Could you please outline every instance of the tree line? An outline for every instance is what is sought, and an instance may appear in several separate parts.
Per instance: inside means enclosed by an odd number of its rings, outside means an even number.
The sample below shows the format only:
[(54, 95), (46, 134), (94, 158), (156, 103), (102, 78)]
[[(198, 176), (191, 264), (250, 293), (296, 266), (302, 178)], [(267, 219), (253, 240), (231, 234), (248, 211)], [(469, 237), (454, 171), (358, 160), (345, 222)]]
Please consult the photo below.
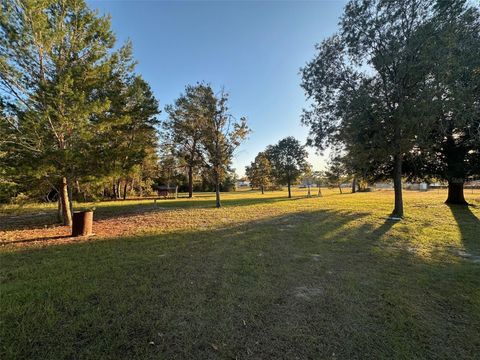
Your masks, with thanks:
[[(208, 82), (189, 85), (172, 104), (165, 106), (166, 120), (159, 120), (159, 104), (147, 82), (136, 71), (130, 42), (118, 47), (107, 16), (100, 16), (82, 1), (28, 1), (10, 0), (2, 2), (0, 19), (0, 201), (7, 201), (21, 192), (35, 198), (58, 201), (60, 214), (65, 224), (71, 224), (72, 200), (92, 200), (96, 198), (126, 198), (127, 194), (146, 195), (152, 191), (152, 184), (181, 185), (192, 198), (194, 190), (215, 190), (216, 206), (220, 206), (220, 191), (230, 188), (236, 179), (231, 162), (235, 151), (250, 131), (245, 117), (235, 118), (228, 108), (228, 94), (222, 90), (216, 92)], [(443, 180), (448, 182), (448, 204), (466, 204), (463, 194), (464, 179), (480, 174), (480, 10), (473, 3), (461, 0), (352, 0), (346, 6), (337, 33), (317, 45), (317, 54), (301, 70), (302, 86), (312, 106), (302, 114), (302, 123), (311, 129), (307, 144), (321, 152), (329, 146), (336, 154), (327, 173), (322, 176), (313, 173), (306, 159), (305, 147), (292, 137), (288, 137), (260, 152), (246, 171), (253, 185), (263, 189), (286, 184), (291, 197), (291, 186), (301, 177), (337, 183), (348, 174), (353, 180), (352, 189), (379, 179), (392, 178), (395, 191), (394, 216), (403, 217), (402, 179)]]
[(173, 105), (165, 107), (169, 118), (163, 122), (158, 119), (159, 105), (148, 83), (136, 74), (131, 42), (127, 42), (118, 48), (107, 16), (100, 16), (81, 0), (69, 1), (20, 1), (12, 0), (1, 3), (0, 24), (0, 177), (0, 201), (8, 201), (21, 192), (34, 199), (58, 200), (60, 217), (67, 226), (72, 222), (73, 200), (91, 200), (96, 197), (125, 198), (129, 191), (141, 195), (152, 191), (152, 184), (163, 180), (171, 159), (189, 167), (191, 172), (201, 168), (205, 179), (214, 185), (217, 193), (217, 206), (220, 206), (220, 185), (232, 172), (230, 166), (234, 150), (249, 133), (245, 117), (237, 120), (228, 111), (228, 95), (222, 90), (216, 95), (209, 84), (188, 85), (185, 92)]
[(448, 182), (448, 197), (446, 202), (450, 204), (467, 204), (462, 191), (466, 178), (480, 174), (480, 10), (474, 2), (459, 0), (436, 1), (428, 0), (352, 0), (347, 4), (339, 25), (339, 31), (316, 46), (316, 56), (303, 67), (301, 84), (312, 106), (302, 114), (302, 122), (310, 128), (309, 144), (321, 152), (328, 146), (340, 154), (341, 164), (359, 179), (367, 181), (389, 178), (393, 180), (395, 197), (392, 216), (403, 217), (402, 178), (429, 180), (436, 179)]

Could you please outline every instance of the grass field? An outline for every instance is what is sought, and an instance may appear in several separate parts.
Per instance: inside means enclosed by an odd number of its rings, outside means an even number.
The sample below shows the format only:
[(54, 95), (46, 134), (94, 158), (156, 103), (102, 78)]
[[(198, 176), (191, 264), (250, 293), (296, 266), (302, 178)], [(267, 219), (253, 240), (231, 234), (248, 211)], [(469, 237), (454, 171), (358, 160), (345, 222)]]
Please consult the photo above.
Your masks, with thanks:
[(466, 197), (475, 207), (444, 206), (445, 192), (405, 192), (405, 220), (395, 223), (386, 219), (392, 208), (393, 193), (389, 191), (341, 195), (325, 189), (323, 198), (304, 198), (305, 191), (296, 189), (293, 200), (286, 199), (284, 191), (263, 194), (251, 191), (223, 194), (223, 209), (213, 209), (214, 194), (200, 194), (192, 200), (109, 202), (96, 204), (94, 232), (98, 235), (88, 240), (67, 238), (68, 228), (42, 225), (54, 223), (55, 207), (49, 206), (3, 207), (0, 216), (0, 248), (1, 359), (266, 359), (439, 358), (472, 359), (480, 356), (480, 194), (466, 191)]

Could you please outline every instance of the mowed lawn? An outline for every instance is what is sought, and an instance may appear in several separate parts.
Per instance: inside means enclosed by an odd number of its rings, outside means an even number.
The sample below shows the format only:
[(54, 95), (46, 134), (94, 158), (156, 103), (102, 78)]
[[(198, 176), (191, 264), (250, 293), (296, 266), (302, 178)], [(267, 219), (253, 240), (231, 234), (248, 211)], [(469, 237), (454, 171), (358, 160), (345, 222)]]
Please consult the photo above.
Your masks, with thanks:
[[(214, 194), (200, 194), (194, 199), (169, 200), (154, 204), (150, 201), (97, 203), (95, 215), (99, 234), (87, 241), (49, 238), (34, 240), (44, 232), (67, 231), (61, 228), (36, 228), (53, 221), (54, 208), (46, 206), (7, 207), (0, 217), (3, 245), (0, 250), (1, 359), (267, 359), (440, 358), (471, 359), (480, 357), (480, 193), (466, 192), (467, 200), (477, 206), (461, 207), (443, 205), (446, 192), (405, 192), (405, 219), (399, 223), (385, 219), (392, 209), (393, 193), (388, 191), (339, 195), (335, 190), (324, 190), (324, 197), (305, 198), (305, 190), (296, 189), (293, 200), (287, 199), (284, 192), (262, 194), (252, 191), (223, 194), (223, 209), (213, 209)], [(23, 236), (29, 241), (10, 244)]]

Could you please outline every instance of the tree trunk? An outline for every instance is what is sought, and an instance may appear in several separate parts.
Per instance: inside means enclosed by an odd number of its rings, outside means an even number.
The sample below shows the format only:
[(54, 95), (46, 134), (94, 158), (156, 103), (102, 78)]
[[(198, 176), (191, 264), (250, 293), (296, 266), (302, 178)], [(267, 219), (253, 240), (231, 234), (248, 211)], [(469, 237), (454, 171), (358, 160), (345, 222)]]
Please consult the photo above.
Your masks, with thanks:
[(189, 196), (187, 197), (192, 198), (193, 196), (193, 166), (189, 166), (188, 171), (188, 188)]
[(307, 197), (311, 197), (310, 185), (307, 185)]
[(220, 208), (221, 207), (220, 196), (220, 185), (218, 172), (216, 172), (215, 175), (215, 181), (216, 199), (216, 208)]
[(261, 193), (263, 196), (264, 192), (264, 187), (265, 186), (261, 185)]
[(444, 202), (447, 204), (468, 205), (464, 197), (464, 184), (466, 175), (465, 160), (468, 150), (466, 147), (456, 143), (453, 135), (449, 134), (447, 137), (443, 147), (443, 152), (445, 156), (447, 165), (448, 195), (447, 200)]
[(317, 196), (320, 197), (322, 196), (321, 187), (322, 186), (318, 185), (318, 192)]
[(354, 175), (352, 182), (352, 193), (356, 193), (356, 178)]
[(116, 198), (119, 199), (121, 198), (120, 193), (120, 189), (121, 179), (119, 178), (116, 185), (116, 189), (117, 193), (116, 194)]
[(291, 198), (291, 184), (289, 179), (287, 183), (288, 189), (288, 198)]
[(394, 170), (393, 174), (394, 190), (394, 209), (391, 215), (393, 217), (402, 218), (404, 214), (403, 207), (402, 183), (402, 159), (401, 154), (396, 154), (394, 157)]
[(341, 183), (339, 183), (338, 186), (340, 193), (341, 194), (343, 194), (342, 187), (341, 188)]
[(445, 202), (446, 204), (467, 205), (469, 205), (468, 204), (464, 197), (464, 182), (462, 181), (449, 181), (448, 184), (448, 196), (446, 201)]
[(62, 213), (62, 202), (61, 197), (59, 191), (57, 194), (57, 201), (58, 205), (57, 212), (57, 220), (58, 222), (62, 222), (63, 218)]
[(69, 192), (67, 180), (64, 176), (61, 181), (59, 199), (61, 207), (63, 224), (67, 226), (71, 226), (72, 224), (72, 216), (69, 197)]
[(73, 220), (73, 186), (72, 182), (67, 180), (68, 188), (67, 186), (68, 192), (68, 202), (70, 211), (70, 215), (72, 218)]
[(128, 182), (126, 179), (125, 182), (123, 192), (123, 200), (126, 200), (127, 194), (127, 190)]
[(113, 177), (112, 190), (112, 196), (111, 194), (112, 199), (115, 199), (116, 197), (117, 192), (116, 187), (116, 182), (114, 178)]
[(76, 181), (75, 179), (75, 186), (77, 193), (77, 201), (79, 201), (80, 197), (81, 192), (82, 193), (80, 185), (78, 178)]

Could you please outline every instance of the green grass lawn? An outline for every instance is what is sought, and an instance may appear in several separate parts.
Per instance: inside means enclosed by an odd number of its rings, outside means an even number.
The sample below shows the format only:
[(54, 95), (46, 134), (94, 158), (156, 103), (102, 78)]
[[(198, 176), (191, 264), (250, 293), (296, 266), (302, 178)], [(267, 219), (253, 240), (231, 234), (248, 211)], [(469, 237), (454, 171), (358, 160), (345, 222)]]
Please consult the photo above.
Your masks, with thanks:
[[(388, 191), (340, 195), (328, 190), (322, 198), (304, 198), (304, 191), (296, 190), (294, 200), (285, 199), (285, 191), (263, 195), (250, 191), (224, 194), (223, 209), (213, 209), (213, 194), (203, 194), (194, 199), (169, 200), (155, 205), (150, 201), (97, 203), (96, 218), (122, 222), (135, 218), (158, 216), (158, 225), (128, 237), (104, 238), (59, 245), (18, 247), (4, 246), (0, 249), (1, 359), (194, 359), (217, 358), (223, 359), (392, 358), (440, 358), (471, 359), (480, 357), (480, 196), (466, 192), (467, 199), (478, 207), (449, 207), (443, 204), (446, 192), (405, 192), (405, 219), (399, 223), (385, 220), (392, 208), (393, 193)], [(23, 224), (32, 227), (53, 219), (54, 207), (29, 206), (21, 208), (4, 208), (3, 225), (15, 215), (41, 211), (46, 215)]]

